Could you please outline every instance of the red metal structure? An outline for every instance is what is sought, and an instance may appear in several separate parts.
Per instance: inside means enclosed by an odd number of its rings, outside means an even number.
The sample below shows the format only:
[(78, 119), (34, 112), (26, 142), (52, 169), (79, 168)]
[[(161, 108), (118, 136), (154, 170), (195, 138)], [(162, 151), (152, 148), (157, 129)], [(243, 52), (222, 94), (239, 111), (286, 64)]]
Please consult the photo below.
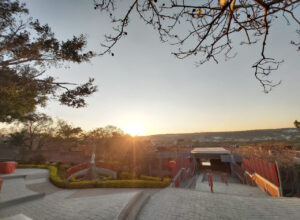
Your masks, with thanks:
[(276, 166), (276, 164), (268, 161), (257, 158), (253, 158), (247, 159), (243, 158), (241, 168), (243, 169), (241, 170), (247, 171), (251, 174), (256, 173), (258, 174), (272, 183), (279, 187), (279, 181)]

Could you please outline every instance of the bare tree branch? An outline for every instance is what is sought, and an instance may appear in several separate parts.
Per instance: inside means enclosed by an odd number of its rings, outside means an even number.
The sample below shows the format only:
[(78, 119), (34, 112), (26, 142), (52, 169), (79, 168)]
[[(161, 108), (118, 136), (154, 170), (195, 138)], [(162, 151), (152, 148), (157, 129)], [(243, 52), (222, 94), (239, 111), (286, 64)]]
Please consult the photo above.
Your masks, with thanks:
[(279, 84), (278, 81), (274, 83), (268, 79), (272, 71), (276, 71), (282, 62), (266, 56), (268, 36), (271, 32), (270, 28), (272, 23), (277, 19), (281, 18), (285, 19), (289, 22), (294, 22), (299, 25), (300, 23), (295, 13), (300, 4), (300, 0), (208, 0), (202, 1), (168, 0), (164, 1), (156, 0), (136, 0), (129, 4), (125, 17), (121, 18), (116, 18), (115, 5), (120, 4), (113, 0), (94, 0), (95, 5), (95, 9), (108, 12), (115, 27), (113, 28), (118, 34), (105, 36), (107, 44), (102, 45), (106, 48), (100, 55), (108, 53), (113, 54), (111, 50), (122, 37), (127, 34), (125, 27), (127, 28), (129, 15), (135, 9), (140, 18), (147, 24), (153, 26), (157, 31), (162, 42), (169, 42), (170, 44), (178, 47), (177, 51), (171, 53), (181, 60), (195, 54), (200, 58), (199, 65), (212, 59), (217, 63), (221, 55), (224, 55), (226, 60), (235, 56), (229, 55), (233, 47), (231, 37), (241, 33), (241, 45), (246, 44), (251, 45), (261, 41), (261, 46), (260, 57), (257, 62), (253, 64), (254, 74), (266, 92), (270, 91), (273, 87)]

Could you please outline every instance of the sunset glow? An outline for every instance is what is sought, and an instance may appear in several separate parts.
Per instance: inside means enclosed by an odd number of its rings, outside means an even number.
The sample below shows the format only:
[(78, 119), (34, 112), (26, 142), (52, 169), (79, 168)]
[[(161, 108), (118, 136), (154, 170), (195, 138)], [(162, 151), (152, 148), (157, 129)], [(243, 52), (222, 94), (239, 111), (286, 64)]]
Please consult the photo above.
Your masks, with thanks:
[(124, 129), (125, 133), (126, 133), (132, 136), (140, 136), (145, 135), (145, 131), (144, 126), (139, 123), (129, 123)]

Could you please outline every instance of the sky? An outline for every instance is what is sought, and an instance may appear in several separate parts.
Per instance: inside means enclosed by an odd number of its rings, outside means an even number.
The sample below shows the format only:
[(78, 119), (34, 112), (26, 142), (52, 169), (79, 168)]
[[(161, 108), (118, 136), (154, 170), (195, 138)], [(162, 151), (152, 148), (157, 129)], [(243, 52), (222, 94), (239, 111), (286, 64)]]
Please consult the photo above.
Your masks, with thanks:
[[(133, 15), (127, 28), (128, 36), (120, 41), (113, 50), (115, 56), (107, 55), (93, 58), (89, 63), (79, 64), (70, 64), (66, 67), (49, 69), (47, 73), (55, 76), (58, 80), (82, 83), (93, 77), (100, 90), (87, 99), (88, 107), (80, 109), (75, 109), (64, 106), (55, 101), (50, 101), (46, 107), (39, 110), (55, 118), (63, 119), (88, 130), (109, 125), (114, 125), (124, 130), (135, 124), (143, 128), (145, 135), (165, 133), (180, 133), (218, 131), (229, 131), (292, 127), (293, 121), (300, 118), (300, 104), (299, 100), (300, 88), (299, 60), (300, 54), (289, 42), (298, 38), (295, 33), (296, 25), (287, 25), (283, 22), (278, 22), (271, 27), (267, 53), (285, 61), (277, 72), (272, 75), (273, 81), (282, 80), (282, 84), (274, 89), (271, 93), (265, 94), (261, 86), (254, 76), (254, 72), (251, 66), (258, 58), (260, 51), (259, 47), (238, 46), (234, 49), (238, 54), (237, 58), (226, 61), (221, 57), (219, 64), (212, 62), (197, 67), (194, 63), (200, 60), (198, 56), (182, 60), (177, 59), (170, 53), (177, 49), (170, 45), (161, 43), (157, 34), (152, 27), (143, 23), (137, 16)], [(100, 45), (104, 40), (104, 35), (113, 31), (107, 15), (93, 9), (93, 0), (25, 0), (31, 16), (38, 19), (43, 23), (48, 23), (58, 38), (62, 41), (82, 33), (87, 35), (88, 44), (87, 49), (100, 52), (104, 49)]]

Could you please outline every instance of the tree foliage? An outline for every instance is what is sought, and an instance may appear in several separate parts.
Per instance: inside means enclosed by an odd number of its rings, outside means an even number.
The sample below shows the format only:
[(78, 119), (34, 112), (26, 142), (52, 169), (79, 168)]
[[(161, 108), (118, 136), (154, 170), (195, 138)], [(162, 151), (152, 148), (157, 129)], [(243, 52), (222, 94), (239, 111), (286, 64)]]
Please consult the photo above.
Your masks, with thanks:
[(41, 148), (49, 138), (52, 134), (52, 126), (53, 122), (52, 118), (42, 113), (30, 113), (32, 114), (27, 114), (19, 120), (12, 124), (13, 126), (14, 132), (10, 133), (6, 141), (8, 143), (17, 146), (32, 150)]
[(74, 127), (66, 122), (67, 121), (60, 120), (56, 123), (58, 124), (56, 129), (57, 131), (57, 135), (65, 139), (75, 138), (79, 136), (82, 131), (83, 130), (79, 127)]
[[(125, 10), (124, 15), (118, 15), (116, 8), (122, 4), (114, 0), (94, 0), (95, 9), (108, 13), (114, 25), (114, 34), (106, 35), (105, 51), (101, 54), (111, 53), (113, 56), (112, 49), (120, 39), (128, 34), (126, 29), (130, 21), (130, 17), (135, 11), (138, 15), (145, 23), (154, 27), (157, 31), (162, 42), (169, 42), (179, 48), (172, 54), (181, 59), (196, 55), (200, 58), (199, 65), (211, 60), (217, 63), (221, 55), (225, 55), (226, 60), (233, 57), (237, 54), (232, 54), (233, 44), (233, 37), (237, 36), (242, 39), (240, 44), (252, 45), (258, 43), (261, 45), (261, 50), (258, 54), (259, 58), (253, 65), (255, 76), (262, 86), (265, 92), (269, 92), (272, 88), (281, 82), (273, 82), (268, 77), (272, 71), (277, 70), (282, 61), (269, 56), (266, 53), (268, 37), (271, 32), (270, 26), (278, 19), (284, 19), (288, 25), (292, 22), (299, 26), (300, 21), (295, 12), (300, 4), (300, 0), (205, 0), (201, 1), (185, 0), (132, 0)], [(293, 41), (292, 44), (299, 45)]]
[(300, 128), (300, 121), (299, 123), (296, 119), (294, 122), (294, 126), (297, 128)]
[(93, 51), (83, 52), (86, 45), (86, 38), (82, 35), (63, 41), (59, 41), (55, 36), (51, 29), (47, 24), (43, 25), (37, 20), (29, 17), (29, 12), (25, 5), (16, 0), (2, 0), (0, 3), (0, 98), (0, 121), (9, 121), (20, 118), (28, 113), (33, 113), (38, 105), (44, 106), (49, 97), (58, 99), (60, 103), (69, 106), (78, 108), (86, 105), (84, 98), (94, 93), (97, 89), (93, 84), (94, 79), (89, 79), (89, 81), (81, 85), (67, 82), (60, 82), (50, 75), (45, 73), (52, 66), (60, 66), (67, 62), (80, 63), (89, 61), (95, 54)]

